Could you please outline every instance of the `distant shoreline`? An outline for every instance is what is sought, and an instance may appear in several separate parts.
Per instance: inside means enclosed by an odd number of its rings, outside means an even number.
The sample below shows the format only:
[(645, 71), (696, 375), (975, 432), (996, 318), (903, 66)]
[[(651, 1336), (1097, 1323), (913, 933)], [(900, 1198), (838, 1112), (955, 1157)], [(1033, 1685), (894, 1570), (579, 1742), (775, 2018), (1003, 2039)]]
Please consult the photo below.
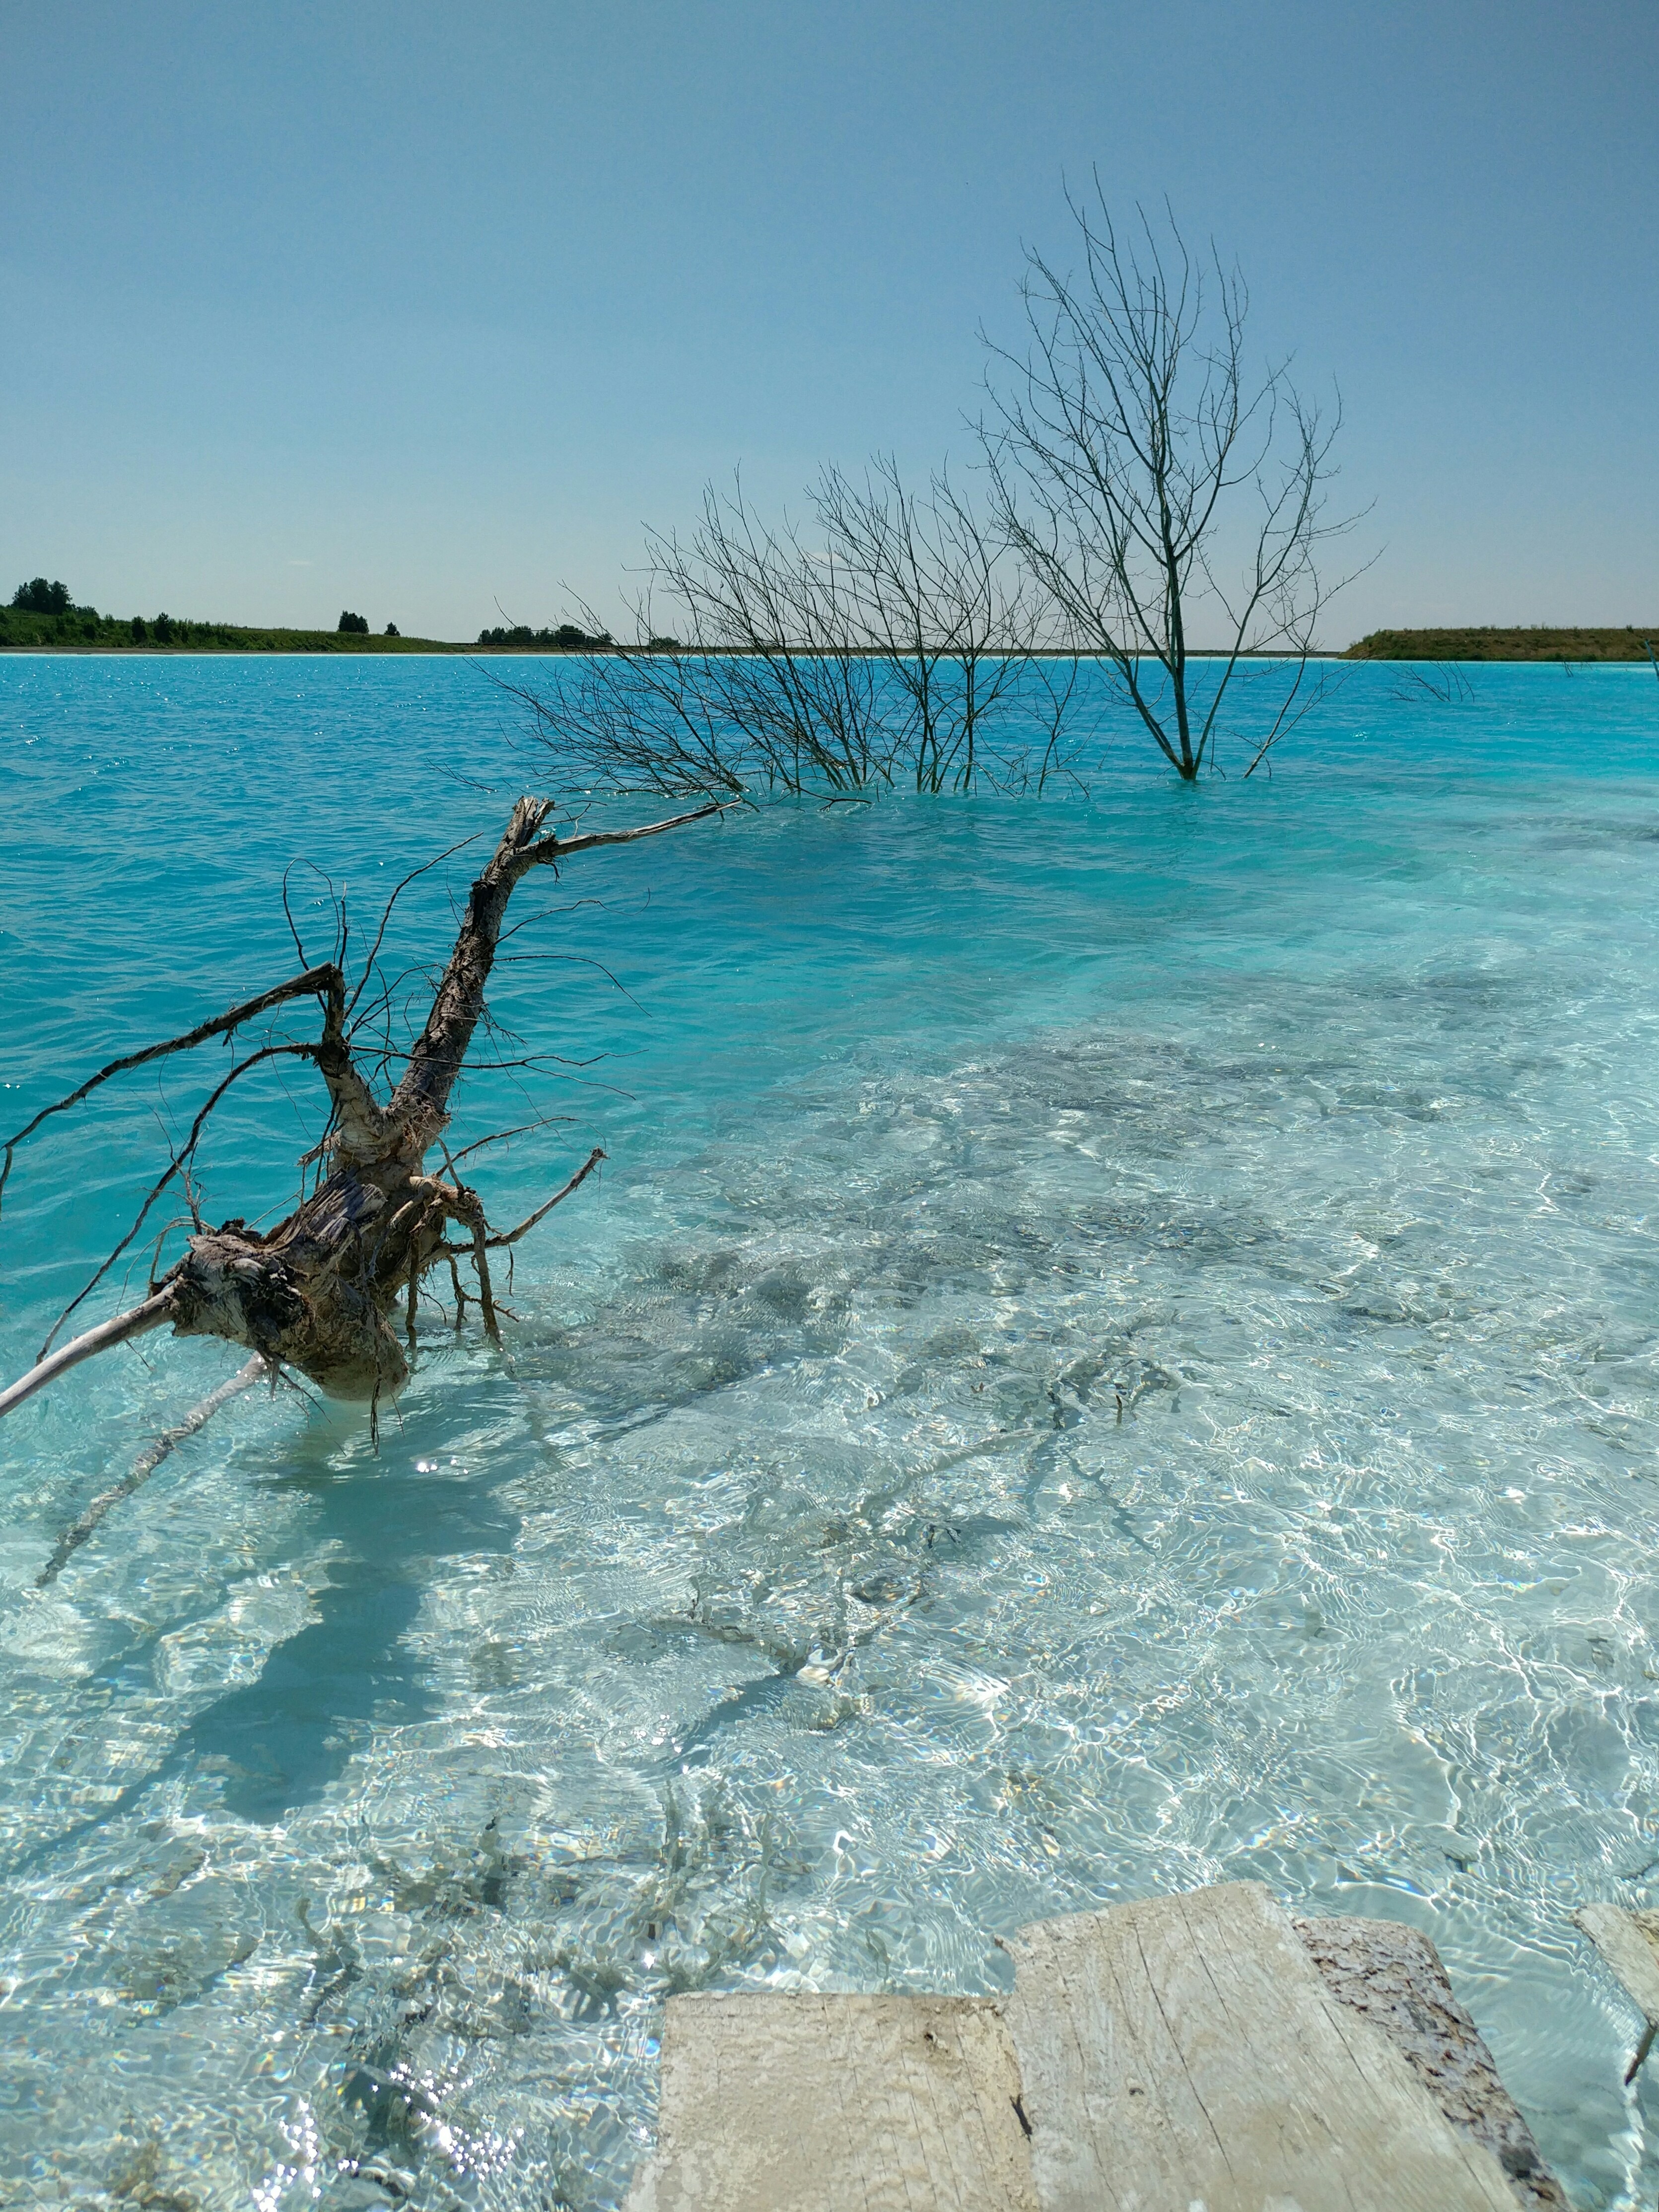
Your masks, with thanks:
[[(72, 629), (77, 618), (34, 616), (0, 608), (0, 653), (180, 656), (223, 654), (254, 656), (405, 654), (562, 658), (618, 650), (598, 645), (578, 647), (528, 641), (485, 642), (179, 623), (176, 630), (195, 632), (163, 642), (130, 636), (130, 625), (100, 617), (95, 636), (40, 635), (44, 629)], [(1643, 629), (1534, 627), (1377, 630), (1346, 647), (1319, 650), (1309, 657), (1320, 660), (1606, 664), (1648, 664), (1647, 640), (1659, 641), (1659, 623)], [(1192, 648), (1191, 659), (1224, 659), (1225, 648)], [(1276, 652), (1240, 654), (1241, 659), (1281, 659), (1295, 656)], [(1042, 649), (1035, 658), (1071, 658), (1060, 649)], [(732, 648), (711, 648), (707, 657), (738, 657)], [(1080, 659), (1108, 659), (1104, 653), (1083, 652)], [(883, 658), (878, 651), (855, 653), (853, 658)]]
[[(380, 651), (431, 655), (486, 655), (503, 648), (422, 640), (371, 641), (368, 647), (308, 641), (291, 645), (208, 644), (194, 642), (166, 645), (100, 642), (13, 642), (0, 637), (0, 653), (122, 657), (210, 657), (234, 656), (271, 658), (298, 655), (339, 656)], [(556, 653), (562, 649), (532, 647), (510, 650)]]

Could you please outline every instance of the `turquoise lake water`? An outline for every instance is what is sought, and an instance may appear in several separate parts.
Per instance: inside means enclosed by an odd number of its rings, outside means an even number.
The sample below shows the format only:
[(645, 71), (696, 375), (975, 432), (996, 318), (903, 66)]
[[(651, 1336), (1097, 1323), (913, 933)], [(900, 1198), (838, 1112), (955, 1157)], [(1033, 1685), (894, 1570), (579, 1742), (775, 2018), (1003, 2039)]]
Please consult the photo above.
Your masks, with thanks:
[[(611, 2208), (652, 2141), (660, 2005), (673, 1990), (741, 1986), (991, 1990), (1007, 1977), (995, 1939), (1034, 1918), (1223, 1878), (1259, 1878), (1295, 1908), (1387, 1916), (1427, 1929), (1579, 2207), (1650, 2206), (1659, 2188), (1659, 2065), (1620, 2089), (1639, 2021), (1569, 1923), (1587, 1899), (1659, 1902), (1659, 690), (1647, 669), (1474, 668), (1468, 702), (1442, 707), (1364, 665), (1266, 776), (1182, 790), (1115, 738), (1086, 798), (785, 809), (583, 860), (517, 894), (515, 961), (497, 971), (503, 1058), (563, 1057), (471, 1080), (458, 1101), (458, 1141), (553, 1112), (570, 1118), (475, 1162), (493, 1217), (518, 1218), (599, 1142), (608, 1168), (521, 1247), (502, 1353), (428, 1310), (417, 1374), (373, 1450), (361, 1413), (256, 1394), (229, 1407), (38, 1589), (56, 1536), (239, 1357), (159, 1336), (78, 1370), (0, 1426), (0, 2199), (32, 2206)], [(297, 860), (345, 886), (356, 948), (392, 881), (547, 781), (503, 695), (454, 659), (8, 658), (0, 661), (6, 1127), (116, 1053), (182, 1028), (293, 970), (278, 882)], [(221, 1048), (108, 1087), (23, 1149), (0, 1218), (0, 1367), (15, 1373), (136, 1208), (164, 1144), (226, 1066)], [(210, 1217), (283, 1210), (319, 1118), (292, 1070), (225, 1113), (201, 1163)], [(442, 956), (471, 852), (414, 886), (391, 933), (399, 966)], [(313, 957), (329, 935), (318, 878), (295, 872), (289, 897)]]

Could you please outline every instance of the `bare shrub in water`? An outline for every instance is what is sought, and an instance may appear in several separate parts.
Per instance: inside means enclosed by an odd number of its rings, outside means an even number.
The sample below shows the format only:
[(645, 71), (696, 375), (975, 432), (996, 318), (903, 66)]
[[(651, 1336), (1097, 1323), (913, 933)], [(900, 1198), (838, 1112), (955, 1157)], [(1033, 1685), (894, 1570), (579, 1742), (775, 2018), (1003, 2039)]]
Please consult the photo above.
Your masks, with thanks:
[(809, 492), (812, 529), (760, 521), (737, 480), (729, 494), (706, 488), (702, 518), (687, 535), (650, 533), (647, 541), (649, 588), (634, 607), (635, 641), (587, 660), (547, 692), (512, 685), (567, 773), (660, 793), (781, 792), (839, 799), (902, 783), (924, 792), (1040, 787), (1066, 764), (1066, 714), (1076, 680), (1075, 657), (1038, 658), (1042, 609), (1026, 582), (1011, 569), (1004, 538), (940, 471), (919, 492), (908, 489), (890, 457), (872, 461), (861, 483), (828, 468)]
[[(1030, 342), (1023, 357), (993, 346), (990, 416), (978, 427), (991, 491), (988, 507), (965, 498), (942, 470), (913, 490), (891, 458), (877, 457), (858, 483), (830, 466), (808, 490), (809, 526), (762, 522), (737, 481), (729, 495), (706, 487), (701, 517), (688, 533), (647, 534), (647, 589), (633, 609), (636, 637), (541, 691), (514, 686), (565, 769), (613, 787), (742, 795), (766, 790), (845, 798), (902, 783), (924, 792), (1043, 789), (1056, 774), (1079, 775), (1085, 735), (1074, 712), (1082, 658), (1105, 661), (1121, 699), (1183, 780), (1213, 767), (1224, 728), (1246, 740), (1249, 775), (1325, 693), (1327, 679), (1307, 680), (1320, 616), (1336, 589), (1321, 575), (1321, 551), (1358, 519), (1328, 520), (1326, 495), (1340, 406), (1328, 421), (1294, 389), (1281, 362), (1249, 374), (1243, 345), (1249, 296), (1237, 270), (1194, 261), (1171, 219), (1162, 238), (1142, 212), (1134, 237), (1121, 241), (1097, 179), (1092, 203), (1068, 195), (1083, 264), (1075, 276), (1032, 252), (1022, 287)], [(1212, 647), (1194, 643), (1194, 622), (1210, 626)]]
[(852, 580), (866, 648), (877, 657), (892, 693), (903, 705), (902, 752), (918, 791), (969, 790), (982, 777), (999, 788), (1042, 787), (1061, 762), (1065, 714), (1075, 680), (1076, 661), (1065, 656), (1052, 672), (1036, 655), (1042, 616), (1027, 580), (1008, 563), (1007, 544), (939, 471), (921, 495), (907, 490), (893, 458), (873, 459), (860, 486), (828, 467), (812, 492), (813, 504), (832, 560), (838, 556)]

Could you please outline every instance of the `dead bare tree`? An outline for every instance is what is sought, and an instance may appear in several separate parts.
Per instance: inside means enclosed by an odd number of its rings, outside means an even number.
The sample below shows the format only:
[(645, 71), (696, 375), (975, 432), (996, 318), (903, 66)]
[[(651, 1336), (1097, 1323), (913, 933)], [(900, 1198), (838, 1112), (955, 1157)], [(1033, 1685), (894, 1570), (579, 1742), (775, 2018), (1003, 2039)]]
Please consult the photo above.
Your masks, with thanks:
[[(1321, 611), (1332, 593), (1319, 574), (1319, 549), (1358, 520), (1327, 521), (1324, 503), (1340, 407), (1328, 422), (1291, 387), (1283, 362), (1248, 378), (1243, 342), (1249, 298), (1242, 277), (1212, 254), (1207, 273), (1190, 255), (1170, 216), (1165, 240), (1141, 210), (1133, 238), (1120, 239), (1097, 176), (1091, 200), (1066, 194), (1083, 258), (1075, 276), (1031, 251), (1022, 289), (1030, 337), (1023, 357), (992, 346), (991, 413), (981, 431), (1000, 516), (1010, 542), (1080, 648), (1105, 657), (1138, 718), (1179, 775), (1191, 781), (1212, 758), (1224, 707), (1246, 655), (1284, 655), (1266, 713), (1256, 715), (1247, 775), (1315, 702), (1318, 686), (1304, 687)], [(1223, 634), (1203, 683), (1194, 686), (1190, 620), (1202, 605)]]
[[(334, 1396), (379, 1403), (406, 1381), (421, 1279), (434, 1267), (448, 1267), (463, 1304), (457, 1262), (471, 1265), (484, 1328), (500, 1340), (489, 1255), (512, 1247), (585, 1180), (605, 1155), (597, 1149), (555, 1194), (511, 1230), (495, 1230), (444, 1143), (451, 1094), (486, 1011), (485, 994), (512, 892), (526, 875), (594, 848), (637, 842), (720, 811), (718, 802), (638, 828), (560, 835), (548, 825), (553, 803), (527, 797), (518, 801), (494, 854), (473, 884), (452, 951), (399, 1082), (382, 1103), (353, 1045), (377, 1015), (371, 984), (385, 997), (377, 964), (396, 890), (359, 981), (349, 994), (341, 952), (177, 1036), (116, 1059), (31, 1120), (4, 1143), (1, 1194), (20, 1144), (115, 1076), (218, 1038), (231, 1040), (277, 1010), (313, 999), (321, 1012), (320, 1036), (264, 1043), (246, 1052), (215, 1088), (145, 1199), (131, 1229), (55, 1325), (34, 1365), (0, 1394), (3, 1414), (83, 1360), (167, 1324), (179, 1334), (218, 1337), (253, 1354), (240, 1373), (160, 1441), (127, 1483), (95, 1503), (93, 1520), (237, 1388), (290, 1369)], [(323, 1080), (330, 1114), (315, 1188), (276, 1228), (262, 1232), (237, 1218), (210, 1229), (198, 1217), (183, 1255), (135, 1304), (53, 1349), (58, 1332), (128, 1249), (162, 1194), (184, 1179), (211, 1115), (234, 1085), (256, 1067), (282, 1058), (308, 1060)], [(447, 1176), (428, 1171), (427, 1155), (440, 1151)], [(59, 1550), (82, 1540), (86, 1515)], [(402, 1301), (404, 1342), (392, 1323)], [(385, 1064), (384, 1045), (368, 1058)]]

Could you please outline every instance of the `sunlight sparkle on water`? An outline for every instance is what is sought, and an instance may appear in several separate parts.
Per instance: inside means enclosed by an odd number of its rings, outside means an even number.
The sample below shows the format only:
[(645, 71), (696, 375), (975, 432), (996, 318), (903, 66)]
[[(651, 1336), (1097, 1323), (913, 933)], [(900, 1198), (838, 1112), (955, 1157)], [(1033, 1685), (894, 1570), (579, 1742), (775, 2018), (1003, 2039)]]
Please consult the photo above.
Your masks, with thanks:
[[(460, 1140), (552, 1110), (570, 1119), (478, 1159), (492, 1215), (519, 1218), (599, 1142), (608, 1168), (520, 1249), (505, 1355), (427, 1310), (417, 1376), (372, 1449), (361, 1413), (252, 1394), (179, 1453), (39, 1590), (56, 1535), (228, 1366), (214, 1346), (155, 1339), (64, 1377), (0, 1432), (0, 1838), (8, 1864), (0, 1961), (0, 2194), (40, 2205), (172, 2192), (202, 2208), (616, 2206), (652, 2137), (661, 2004), (686, 1987), (999, 1988), (998, 1937), (1038, 1917), (1224, 1877), (1259, 1877), (1295, 1907), (1398, 1917), (1431, 1933), (1549, 2156), (1583, 2209), (1650, 2203), (1659, 2182), (1659, 2077), (1620, 2090), (1635, 2024), (1569, 1923), (1580, 1901), (1659, 1902), (1659, 1707), (1653, 1511), (1659, 1436), (1659, 695), (1647, 670), (1475, 669), (1467, 708), (1410, 707), (1364, 666), (1274, 778), (1176, 790), (1120, 744), (1087, 799), (782, 811), (571, 866), (530, 945), (573, 957), (502, 970), (495, 1011), (563, 1064), (466, 1085)], [(14, 1121), (98, 1062), (291, 972), (276, 883), (297, 855), (345, 884), (357, 929), (404, 870), (503, 813), (538, 771), (483, 683), (454, 660), (40, 659), (6, 662), (8, 856), (1, 883)], [(13, 1372), (127, 1219), (186, 1083), (133, 1081), (21, 1153), (0, 1228), (0, 1352)], [(210, 1215), (280, 1209), (317, 1126), (276, 1082), (225, 1120), (203, 1165)], [(453, 924), (437, 877), (398, 909), (397, 957), (429, 959)]]

